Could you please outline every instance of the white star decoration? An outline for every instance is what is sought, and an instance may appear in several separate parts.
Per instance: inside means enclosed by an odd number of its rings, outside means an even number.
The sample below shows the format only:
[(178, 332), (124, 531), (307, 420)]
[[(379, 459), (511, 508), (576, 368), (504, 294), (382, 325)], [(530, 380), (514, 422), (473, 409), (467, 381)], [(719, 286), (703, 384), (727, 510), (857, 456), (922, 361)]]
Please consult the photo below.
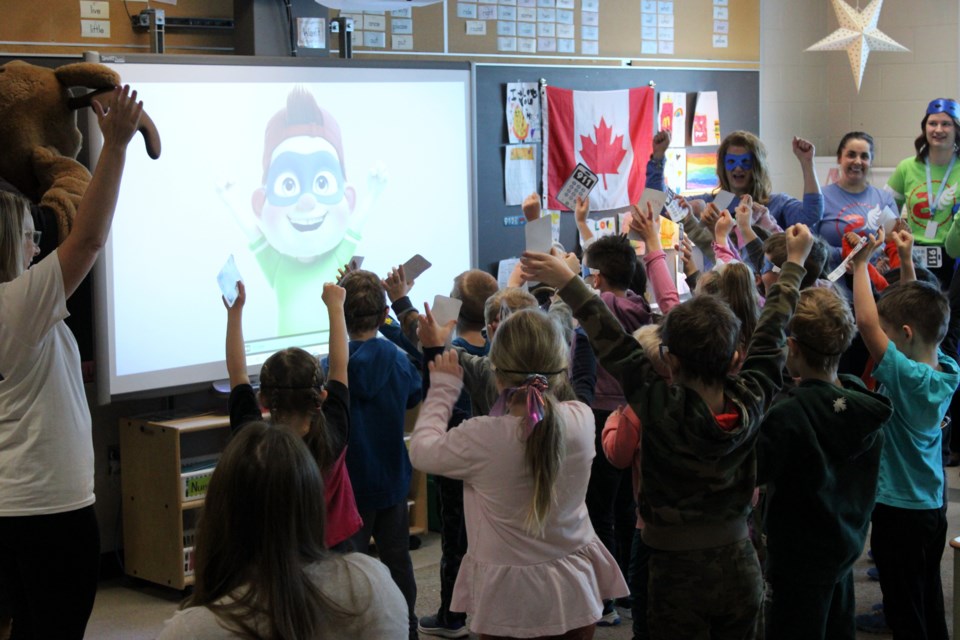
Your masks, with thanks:
[(839, 397), (834, 400), (833, 405), (833, 409), (835, 413), (841, 413), (847, 409), (846, 399), (843, 397)]
[(862, 10), (853, 8), (843, 0), (831, 0), (839, 23), (839, 28), (825, 38), (810, 47), (805, 51), (820, 51), (847, 50), (851, 68), (856, 81), (858, 93), (870, 51), (891, 51), (908, 52), (909, 50), (896, 42), (877, 28), (878, 20), (883, 0), (873, 0)]

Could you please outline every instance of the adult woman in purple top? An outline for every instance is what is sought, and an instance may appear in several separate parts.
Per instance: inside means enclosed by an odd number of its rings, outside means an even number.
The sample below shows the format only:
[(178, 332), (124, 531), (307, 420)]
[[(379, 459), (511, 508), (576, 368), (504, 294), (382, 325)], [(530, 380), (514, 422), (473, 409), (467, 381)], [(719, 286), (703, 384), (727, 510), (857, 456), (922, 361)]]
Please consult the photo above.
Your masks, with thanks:
[[(837, 181), (823, 188), (824, 215), (817, 232), (831, 247), (829, 262), (833, 268), (841, 261), (843, 235), (849, 232), (864, 234), (868, 232), (875, 233), (884, 216), (890, 215), (897, 217), (898, 208), (891, 192), (868, 184), (869, 172), (874, 151), (874, 141), (870, 135), (861, 131), (854, 131), (843, 135), (837, 150), (837, 160), (839, 167), (839, 177)], [(886, 207), (890, 209), (888, 213), (882, 213)]]

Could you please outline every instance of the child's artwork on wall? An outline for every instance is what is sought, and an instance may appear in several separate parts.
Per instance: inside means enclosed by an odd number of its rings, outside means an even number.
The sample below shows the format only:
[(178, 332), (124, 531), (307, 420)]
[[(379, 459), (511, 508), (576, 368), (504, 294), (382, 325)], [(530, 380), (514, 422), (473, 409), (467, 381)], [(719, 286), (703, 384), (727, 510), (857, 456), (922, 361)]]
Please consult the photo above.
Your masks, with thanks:
[(715, 146), (721, 143), (720, 119), (718, 105), (718, 96), (716, 91), (709, 91), (705, 92), (698, 92), (692, 130), (692, 146)]
[(687, 152), (686, 175), (686, 192), (700, 192), (710, 190), (717, 186), (718, 182), (716, 174), (716, 153), (708, 153)]
[(526, 196), (536, 190), (537, 166), (535, 162), (535, 145), (506, 145), (505, 150), (504, 181), (505, 187), (505, 199), (507, 205), (520, 205)]
[(539, 87), (538, 83), (518, 83), (507, 83), (506, 107), (505, 112), (510, 144), (539, 141), (541, 137), (541, 120), (540, 116), (541, 106)]
[(670, 130), (671, 136), (670, 148), (682, 148), (686, 146), (686, 92), (660, 92), (658, 106), (658, 120), (657, 127), (659, 131)]
[(682, 148), (677, 149), (673, 148), (668, 148), (665, 157), (666, 160), (664, 168), (664, 181), (669, 188), (678, 193), (686, 189), (687, 175), (687, 150)]

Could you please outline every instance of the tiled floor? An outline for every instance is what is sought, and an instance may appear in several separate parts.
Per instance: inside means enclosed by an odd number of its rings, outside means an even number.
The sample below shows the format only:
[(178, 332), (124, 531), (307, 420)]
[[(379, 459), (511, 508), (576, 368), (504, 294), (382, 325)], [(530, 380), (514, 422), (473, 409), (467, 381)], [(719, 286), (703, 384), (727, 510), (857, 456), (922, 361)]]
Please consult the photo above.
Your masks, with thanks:
[[(163, 621), (175, 611), (181, 597), (181, 593), (125, 578), (119, 578), (102, 582), (85, 638), (100, 640), (145, 640), (156, 638), (163, 626)], [(439, 601), (439, 537), (435, 533), (424, 537), (422, 549), (412, 552), (418, 588), (418, 614), (424, 615), (435, 611)], [(867, 578), (865, 573), (870, 564), (865, 555), (856, 566), (856, 582), (858, 611), (867, 612), (873, 603), (880, 601), (879, 585)], [(948, 537), (960, 536), (960, 476), (956, 468), (948, 470), (951, 506), (948, 510)], [(952, 630), (953, 575), (953, 550), (948, 547), (943, 555), (942, 572), (947, 610), (948, 625)], [(629, 619), (625, 618), (619, 627), (599, 628), (595, 636), (597, 640), (628, 640), (632, 637)], [(858, 634), (859, 639), (883, 639), (891, 636)]]

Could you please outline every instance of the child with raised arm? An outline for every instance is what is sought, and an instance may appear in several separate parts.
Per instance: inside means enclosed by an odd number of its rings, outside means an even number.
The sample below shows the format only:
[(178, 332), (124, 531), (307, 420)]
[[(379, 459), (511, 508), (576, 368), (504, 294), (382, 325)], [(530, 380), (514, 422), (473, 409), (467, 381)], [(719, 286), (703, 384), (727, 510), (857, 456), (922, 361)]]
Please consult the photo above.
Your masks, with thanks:
[(878, 489), (872, 517), (871, 546), (880, 576), (884, 616), (895, 637), (947, 639), (940, 566), (946, 535), (946, 519), (943, 498), (944, 478), (941, 453), (941, 425), (960, 379), (957, 363), (942, 352), (939, 346), (946, 333), (950, 314), (947, 299), (937, 287), (916, 281), (912, 257), (913, 237), (905, 230), (892, 232), (901, 260), (902, 282), (887, 289), (877, 304), (874, 300), (867, 270), (868, 258), (885, 241), (882, 227), (876, 237), (869, 235), (869, 244), (854, 257), (854, 303), (859, 331), (875, 365), (872, 375), (881, 385), (879, 390), (893, 402), (893, 415), (883, 426), (886, 442), (881, 453)]
[(340, 283), (346, 291), (344, 312), (349, 341), (348, 375), (351, 393), (350, 406), (351, 425), (346, 462), (363, 525), (351, 540), (359, 551), (368, 551), (371, 535), (375, 541), (380, 559), (386, 564), (407, 602), (410, 640), (418, 637), (415, 603), (417, 591), (409, 549), (409, 515), (407, 503), (412, 472), (404, 436), (406, 412), (419, 406), (421, 395), (421, 378), (418, 370), (394, 343), (378, 337), (379, 329), (387, 315), (386, 295), (381, 279), (371, 271), (355, 270), (345, 275)]
[(329, 357), (329, 372), (325, 379), (317, 358), (298, 348), (288, 348), (271, 355), (260, 368), (260, 393), (255, 393), (248, 376), (242, 325), (242, 315), (245, 302), (245, 288), (243, 282), (237, 282), (239, 294), (232, 307), (227, 305), (226, 360), (231, 390), (229, 408), (231, 432), (235, 434), (246, 424), (263, 420), (262, 409), (268, 409), (272, 422), (287, 426), (303, 439), (314, 456), (323, 475), (326, 510), (326, 547), (342, 551), (353, 550), (349, 540), (362, 526), (345, 461), (350, 422), (347, 368), (348, 359), (347, 336), (343, 308), (345, 293), (342, 288), (330, 283), (324, 285), (322, 299), (327, 308), (330, 328)]
[(779, 282), (772, 288), (739, 375), (727, 374), (738, 358), (739, 321), (729, 307), (712, 296), (697, 296), (669, 311), (663, 323), (661, 349), (671, 371), (672, 383), (665, 381), (635, 339), (624, 331), (605, 305), (560, 261), (546, 254), (524, 253), (524, 275), (557, 286), (586, 331), (600, 361), (621, 382), (628, 402), (643, 425), (642, 482), (639, 506), (644, 522), (643, 539), (654, 551), (650, 561), (648, 619), (650, 638), (668, 640), (699, 637), (754, 637), (763, 589), (759, 562), (748, 535), (747, 517), (756, 481), (754, 448), (760, 421), (772, 396), (782, 384), (784, 329), (796, 305), (804, 261), (814, 240), (807, 227), (799, 223), (788, 231), (788, 261), (784, 264)]
[(804, 289), (789, 327), (787, 369), (800, 382), (769, 410), (761, 425), (757, 453), (759, 483), (768, 485), (765, 523), (767, 550), (766, 576), (772, 587), (772, 602), (767, 619), (767, 637), (783, 640), (853, 639), (855, 635), (855, 605), (852, 566), (863, 550), (874, 502), (883, 437), (882, 426), (893, 412), (888, 398), (868, 390), (858, 377), (836, 372), (841, 356), (851, 344), (857, 329), (849, 305), (831, 288)]
[(614, 559), (598, 539), (588, 519), (584, 500), (594, 449), (594, 421), (590, 408), (574, 399), (567, 377), (569, 350), (559, 326), (542, 310), (518, 310), (501, 322), (492, 341), (490, 354), (500, 395), (493, 415), (473, 418), (448, 431), (448, 421), (463, 381), (456, 351), (449, 350), (430, 363), (431, 386), (412, 437), (410, 458), (419, 470), (463, 479), (465, 515), (470, 545), (457, 578), (451, 607), (469, 613), (470, 629), (482, 637), (561, 637), (568, 639), (591, 639), (595, 623), (601, 618), (601, 601), (629, 593)]

